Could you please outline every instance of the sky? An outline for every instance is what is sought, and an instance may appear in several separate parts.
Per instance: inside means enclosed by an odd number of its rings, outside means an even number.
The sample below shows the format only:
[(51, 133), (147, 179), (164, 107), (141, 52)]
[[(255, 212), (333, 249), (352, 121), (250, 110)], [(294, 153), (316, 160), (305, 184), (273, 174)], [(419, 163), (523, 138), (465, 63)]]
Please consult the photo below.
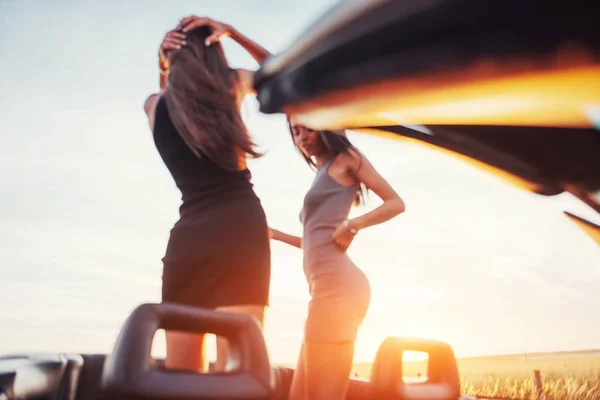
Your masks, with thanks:
[[(146, 97), (158, 90), (157, 49), (163, 35), (187, 14), (205, 15), (227, 22), (274, 53), (282, 52), (308, 25), (335, 3), (331, 0), (279, 1), (105, 1), (101, 2), (4, 0), (0, 2), (0, 220), (0, 277), (0, 354), (27, 352), (110, 352), (123, 321), (139, 303), (160, 302), (161, 261), (172, 225), (177, 221), (180, 195), (156, 151), (142, 106)], [(418, 336), (448, 341), (459, 356), (600, 348), (600, 320), (595, 316), (600, 304), (600, 256), (598, 246), (561, 213), (566, 210), (598, 223), (598, 215), (568, 194), (548, 198), (523, 192), (452, 157), (418, 145), (349, 132), (349, 137), (404, 199), (407, 212), (390, 221), (359, 233), (348, 253), (365, 272), (373, 287), (372, 303), (357, 340), (355, 361), (370, 361), (385, 336)], [(255, 186), (272, 227), (297, 235), (302, 231), (298, 216), (304, 195), (314, 176), (294, 149), (282, 115), (261, 115), (254, 97), (243, 103), (243, 117), (265, 157), (250, 162)], [(266, 318), (265, 337), (272, 362), (293, 362), (297, 359), (309, 295), (299, 250), (274, 241), (272, 248), (271, 306)], [(258, 65), (228, 38), (224, 43), (231, 66), (255, 69)], [(353, 208), (352, 216), (359, 215), (381, 204), (373, 193), (366, 207)], [(156, 355), (164, 351), (159, 334), (156, 343)]]

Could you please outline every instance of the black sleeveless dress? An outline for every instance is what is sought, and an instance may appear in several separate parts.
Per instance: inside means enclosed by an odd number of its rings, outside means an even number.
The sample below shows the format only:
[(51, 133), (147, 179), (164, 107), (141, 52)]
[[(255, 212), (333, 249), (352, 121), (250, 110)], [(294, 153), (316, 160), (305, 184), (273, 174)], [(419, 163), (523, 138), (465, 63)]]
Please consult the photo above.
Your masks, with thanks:
[(158, 151), (182, 195), (182, 203), (180, 207), (180, 218), (172, 229), (163, 262), (162, 291), (162, 301), (208, 308), (235, 305), (268, 305), (270, 282), (270, 244), (265, 213), (250, 181), (250, 174), (248, 170), (233, 172), (222, 169), (206, 157), (197, 158), (177, 132), (169, 116), (165, 99), (161, 96), (156, 107), (153, 137)]

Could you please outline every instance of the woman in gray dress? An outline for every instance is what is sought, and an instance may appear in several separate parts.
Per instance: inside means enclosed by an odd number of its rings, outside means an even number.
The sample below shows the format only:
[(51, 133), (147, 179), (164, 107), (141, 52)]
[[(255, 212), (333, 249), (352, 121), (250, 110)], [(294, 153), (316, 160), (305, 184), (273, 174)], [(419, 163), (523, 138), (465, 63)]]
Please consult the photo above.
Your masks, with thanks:
[[(303, 250), (303, 265), (311, 296), (305, 328), (303, 345), (293, 380), (290, 395), (291, 400), (310, 399), (345, 400), (354, 354), (354, 345), (358, 330), (366, 314), (370, 302), (371, 292), (368, 279), (347, 255), (346, 251), (357, 233), (363, 229), (389, 220), (405, 210), (404, 202), (372, 165), (347, 139), (344, 131), (315, 131), (295, 123), (293, 116), (289, 122), (294, 143), (309, 165), (316, 170), (316, 176), (310, 189), (306, 195), (300, 216), (303, 226), (303, 234), (301, 238), (271, 228), (272, 239), (284, 242)], [(360, 217), (349, 220), (348, 216), (352, 205), (361, 202), (367, 189), (372, 191), (382, 199), (383, 204)]]

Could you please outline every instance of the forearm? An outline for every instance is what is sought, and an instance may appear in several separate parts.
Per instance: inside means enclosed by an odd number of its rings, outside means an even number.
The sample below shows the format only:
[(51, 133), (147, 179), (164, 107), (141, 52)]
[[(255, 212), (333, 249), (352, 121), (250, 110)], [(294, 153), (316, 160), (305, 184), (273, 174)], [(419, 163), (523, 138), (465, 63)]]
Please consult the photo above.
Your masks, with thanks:
[(397, 198), (386, 201), (380, 206), (368, 213), (348, 221), (349, 227), (354, 229), (361, 230), (371, 226), (385, 222), (405, 211), (405, 205), (402, 199)]
[(159, 85), (161, 89), (165, 89), (167, 86), (167, 75), (165, 74), (161, 71), (159, 81)]
[(302, 248), (302, 238), (298, 236), (291, 235), (275, 230), (273, 230), (273, 239), (279, 241), (283, 242), (300, 249)]
[(271, 55), (271, 53), (253, 41), (242, 34), (234, 28), (230, 26), (230, 37), (246, 50), (260, 65), (267, 57)]
[(159, 75), (160, 73), (159, 81), (159, 85), (161, 89), (165, 89), (167, 86), (167, 82), (168, 72), (169, 66), (167, 61), (162, 57), (161, 57), (159, 53)]

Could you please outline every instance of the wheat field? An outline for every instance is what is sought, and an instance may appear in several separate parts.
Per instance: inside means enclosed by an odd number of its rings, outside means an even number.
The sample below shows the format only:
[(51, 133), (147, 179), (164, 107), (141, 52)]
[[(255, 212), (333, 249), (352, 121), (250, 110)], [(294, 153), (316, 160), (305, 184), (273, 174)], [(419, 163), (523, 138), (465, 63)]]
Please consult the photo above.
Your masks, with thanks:
[[(577, 355), (561, 356), (554, 354), (531, 356), (527, 358), (514, 356), (486, 357), (467, 359), (461, 359), (457, 360), (461, 379), (461, 393), (471, 396), (513, 399), (537, 399), (537, 392), (533, 370), (540, 370), (542, 381), (542, 400), (591, 400), (600, 399), (600, 357), (596, 352), (588, 354), (582, 353)], [(426, 377), (426, 362), (404, 362), (404, 375), (408, 377), (415, 377), (419, 373)], [(371, 364), (356, 364), (354, 371), (357, 376), (366, 378), (370, 376)]]

